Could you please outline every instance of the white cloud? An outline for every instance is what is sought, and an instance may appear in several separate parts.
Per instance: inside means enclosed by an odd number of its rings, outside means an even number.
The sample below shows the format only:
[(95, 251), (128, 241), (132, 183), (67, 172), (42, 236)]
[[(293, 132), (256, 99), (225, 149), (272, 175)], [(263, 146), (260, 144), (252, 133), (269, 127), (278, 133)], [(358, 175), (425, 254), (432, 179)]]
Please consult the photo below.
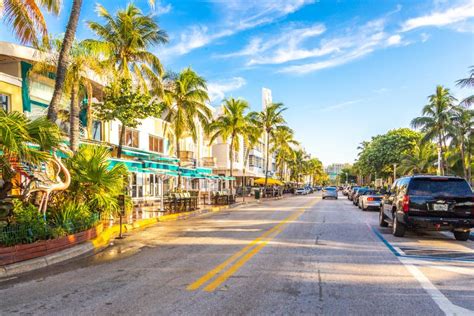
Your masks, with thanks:
[(397, 34), (390, 36), (387, 40), (387, 44), (388, 46), (399, 45), (401, 43), (402, 37), (398, 34)]
[(410, 19), (404, 22), (402, 26), (402, 31), (409, 31), (417, 28), (429, 26), (444, 26), (453, 24), (464, 21), (470, 18), (474, 17), (474, 0), (469, 0), (469, 1), (461, 5), (443, 10), (431, 12), (430, 14)]
[(356, 100), (348, 101), (340, 103), (323, 108), (322, 111), (326, 112), (331, 111), (332, 111), (348, 107), (348, 106), (359, 103), (365, 101), (364, 99), (358, 99)]
[(223, 80), (216, 82), (211, 82), (207, 84), (208, 92), (209, 96), (212, 103), (217, 103), (224, 99), (227, 93), (236, 90), (240, 88), (246, 84), (246, 80), (241, 77), (234, 77), (229, 79)]
[[(165, 56), (184, 55), (195, 49), (202, 47), (222, 38), (259, 26), (271, 23), (279, 19), (297, 11), (304, 6), (315, 2), (315, 0), (262, 0), (250, 2), (235, 0), (209, 0), (215, 4), (223, 19), (215, 25), (204, 26), (194, 25), (183, 31), (175, 41), (176, 44), (164, 48), (161, 54)], [(219, 31), (210, 31), (210, 29), (216, 29)], [(173, 43), (173, 37), (170, 42)]]
[(422, 33), (420, 34), (421, 40), (422, 44), (423, 43), (427, 41), (430, 37), (430, 34), (426, 33)]

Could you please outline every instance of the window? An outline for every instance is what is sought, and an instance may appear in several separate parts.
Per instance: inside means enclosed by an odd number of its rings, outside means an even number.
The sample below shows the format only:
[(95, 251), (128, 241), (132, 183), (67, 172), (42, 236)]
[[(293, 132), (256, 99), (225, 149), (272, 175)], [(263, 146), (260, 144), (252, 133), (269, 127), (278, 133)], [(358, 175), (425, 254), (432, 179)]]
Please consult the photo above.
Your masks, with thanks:
[(469, 197), (472, 196), (472, 191), (467, 182), (463, 179), (459, 179), (455, 178), (451, 179), (447, 178), (414, 178), (411, 182), (409, 187), (409, 191), (410, 195), (425, 196), (444, 196), (448, 197), (457, 196), (465, 196)]
[(102, 139), (102, 123), (99, 121), (93, 121), (92, 128), (92, 139), (97, 141), (101, 141)]
[(142, 176), (136, 173), (131, 173), (130, 176), (130, 194), (132, 198), (143, 197), (143, 180)]
[(150, 174), (149, 177), (149, 190), (148, 195), (152, 197), (156, 197), (159, 196), (160, 192), (159, 191), (159, 176), (154, 174)]
[[(126, 127), (125, 134), (124, 145), (127, 146), (137, 148), (139, 147), (139, 131), (127, 128)], [(119, 128), (119, 138), (120, 140), (121, 127), (120, 125)]]
[(0, 94), (0, 107), (6, 112), (10, 111), (9, 110), (9, 106), (10, 98), (8, 95), (4, 94)]
[(149, 136), (149, 150), (155, 152), (163, 153), (164, 149), (163, 143), (163, 139), (162, 138), (150, 135)]

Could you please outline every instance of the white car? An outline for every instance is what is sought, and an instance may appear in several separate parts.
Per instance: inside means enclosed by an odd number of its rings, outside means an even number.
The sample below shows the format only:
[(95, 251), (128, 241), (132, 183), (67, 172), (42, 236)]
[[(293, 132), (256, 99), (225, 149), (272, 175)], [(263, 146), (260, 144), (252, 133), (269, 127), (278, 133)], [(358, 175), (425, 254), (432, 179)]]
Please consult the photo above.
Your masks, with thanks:
[(305, 188), (298, 188), (295, 190), (295, 194), (298, 195), (307, 195), (308, 193), (307, 189)]

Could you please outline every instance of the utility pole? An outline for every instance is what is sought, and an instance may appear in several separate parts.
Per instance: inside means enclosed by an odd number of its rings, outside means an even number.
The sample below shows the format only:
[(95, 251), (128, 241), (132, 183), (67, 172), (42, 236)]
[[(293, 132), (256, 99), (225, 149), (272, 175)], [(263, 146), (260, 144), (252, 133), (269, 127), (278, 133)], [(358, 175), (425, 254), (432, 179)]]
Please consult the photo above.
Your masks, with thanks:
[(397, 174), (397, 165), (395, 162), (393, 165), (393, 182), (395, 181)]
[(442, 174), (441, 163), (441, 148), (438, 144), (437, 151), (438, 149), (438, 162), (437, 175), (441, 175)]

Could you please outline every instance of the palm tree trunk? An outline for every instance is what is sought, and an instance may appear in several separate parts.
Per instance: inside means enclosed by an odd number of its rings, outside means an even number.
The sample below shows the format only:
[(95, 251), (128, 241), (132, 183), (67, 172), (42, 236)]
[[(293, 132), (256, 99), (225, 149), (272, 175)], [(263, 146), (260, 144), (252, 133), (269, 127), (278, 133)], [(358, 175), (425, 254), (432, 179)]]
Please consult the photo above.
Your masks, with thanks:
[(440, 164), (439, 168), (441, 172), (441, 175), (444, 175), (444, 154), (443, 147), (442, 136), (440, 133), (438, 136), (438, 144), (440, 152), (440, 156), (439, 163)]
[(64, 87), (65, 78), (66, 76), (69, 57), (70, 50), (74, 41), (82, 4), (82, 0), (73, 0), (73, 3), (66, 30), (58, 60), (58, 65), (56, 73), (55, 87), (49, 108), (47, 117), (51, 121), (55, 123), (57, 119), (58, 111)]
[(118, 151), (117, 156), (119, 158), (121, 158), (122, 154), (122, 149), (124, 141), (125, 143), (125, 138), (126, 126), (122, 123), (121, 127), (119, 143)]
[[(231, 138), (230, 151), (229, 149), (230, 163), (230, 177), (234, 176), (233, 175), (233, 170), (234, 152), (234, 134)], [(233, 184), (231, 179), (230, 181), (230, 193), (231, 197), (233, 193)]]
[(266, 159), (265, 176), (264, 192), (263, 196), (265, 197), (266, 195), (268, 180), (268, 179), (269, 159), (269, 148), (270, 138), (270, 134), (267, 130), (267, 137), (266, 142), (267, 140), (266, 147)]
[(79, 125), (79, 111), (80, 113), (79, 104), (79, 99), (78, 95), (79, 89), (78, 83), (74, 83), (71, 93), (70, 116), (70, 131), (69, 135), (70, 141), (70, 148), (73, 152), (77, 152), (79, 148), (79, 140), (80, 136)]
[[(181, 165), (181, 160), (179, 159), (180, 147), (179, 141), (179, 137), (176, 137), (176, 155), (178, 159), (178, 166), (180, 169)], [(179, 171), (178, 174), (178, 179), (177, 188), (180, 189), (181, 185), (181, 175)]]
[(469, 181), (467, 174), (467, 171), (465, 157), (464, 135), (461, 135), (460, 146), (460, 151), (462, 163), (463, 174), (465, 179), (468, 181)]

